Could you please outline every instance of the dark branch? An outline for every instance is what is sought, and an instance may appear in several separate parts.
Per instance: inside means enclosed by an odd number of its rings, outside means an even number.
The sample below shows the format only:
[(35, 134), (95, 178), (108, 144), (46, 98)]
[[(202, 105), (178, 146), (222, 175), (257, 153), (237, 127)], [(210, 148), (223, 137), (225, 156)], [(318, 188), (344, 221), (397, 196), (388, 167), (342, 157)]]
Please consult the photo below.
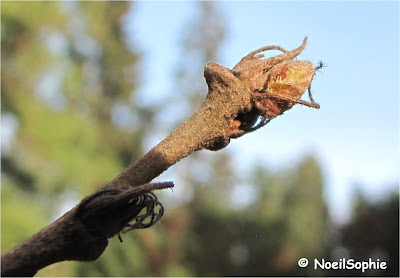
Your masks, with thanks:
[[(125, 227), (132, 228), (144, 228), (153, 225), (161, 217), (150, 217), (157, 214), (157, 206), (162, 206), (154, 196), (150, 198), (146, 197), (154, 190), (174, 187), (172, 181), (163, 183), (145, 184), (134, 188), (126, 186), (108, 190), (101, 190), (89, 196), (83, 200), (75, 207), (60, 218), (25, 241), (7, 252), (1, 256), (1, 276), (33, 276), (37, 271), (46, 266), (54, 263), (67, 260), (86, 261), (96, 260), (103, 252), (108, 244), (107, 239), (121, 232)], [(146, 217), (141, 216), (140, 212), (146, 208)], [(146, 223), (149, 215), (151, 220)]]
[[(209, 90), (204, 103), (189, 119), (140, 159), (130, 165), (119, 175), (102, 189), (87, 198), (59, 219), (11, 250), (2, 255), (2, 276), (32, 276), (40, 269), (50, 264), (65, 260), (91, 261), (97, 259), (105, 249), (108, 243), (107, 238), (128, 230), (149, 227), (160, 219), (163, 213), (163, 208), (151, 190), (174, 187), (172, 183), (147, 184), (178, 161), (196, 151), (204, 149), (218, 150), (228, 145), (231, 138), (237, 138), (266, 124), (270, 119), (258, 117), (275, 113), (277, 116), (283, 113), (283, 107), (287, 110), (296, 103), (303, 103), (299, 99), (303, 92), (292, 101), (293, 97), (265, 97), (269, 101), (256, 103), (255, 97), (267, 87), (271, 71), (276, 70), (279, 65), (296, 57), (305, 48), (306, 38), (302, 45), (293, 51), (289, 51), (277, 46), (264, 47), (252, 52), (244, 58), (231, 70), (215, 63), (206, 63), (204, 74)], [(264, 56), (258, 53), (272, 49), (280, 50), (285, 53), (266, 59), (259, 59)]]

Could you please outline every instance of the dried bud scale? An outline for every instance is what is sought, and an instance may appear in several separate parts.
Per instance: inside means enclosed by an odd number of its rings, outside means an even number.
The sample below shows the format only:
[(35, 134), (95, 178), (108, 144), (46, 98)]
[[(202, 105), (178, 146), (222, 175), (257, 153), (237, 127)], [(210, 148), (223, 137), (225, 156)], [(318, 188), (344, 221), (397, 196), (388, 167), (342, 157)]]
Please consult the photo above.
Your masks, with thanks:
[(299, 100), (306, 90), (310, 87), (312, 79), (315, 73), (315, 68), (310, 62), (304, 61), (285, 61), (275, 66), (271, 69), (263, 90), (256, 92), (254, 99), (255, 105), (258, 110), (260, 115), (265, 118), (272, 119), (282, 114), (293, 106), (294, 104), (299, 103), (310, 106), (310, 107), (319, 108), (317, 104), (310, 102), (311, 103)]
[[(236, 119), (241, 121), (240, 130), (233, 136), (238, 137), (247, 132), (255, 130), (264, 125), (272, 119), (284, 113), (297, 103), (318, 109), (320, 104), (315, 103), (310, 92), (310, 86), (316, 70), (322, 67), (321, 62), (319, 66), (315, 67), (309, 61), (294, 61), (293, 58), (300, 54), (304, 48), (307, 40), (307, 37), (300, 47), (292, 51), (288, 51), (276, 46), (264, 47), (252, 52), (241, 60), (233, 69), (234, 74), (245, 83), (249, 87), (252, 92), (253, 109), (240, 113)], [(265, 56), (259, 53), (263, 51), (273, 49), (279, 49), (285, 53), (266, 59), (260, 59)], [(309, 92), (310, 101), (301, 100), (302, 96), (307, 89)], [(253, 123), (259, 122), (258, 125)], [(261, 117), (261, 120), (257, 119)]]
[(315, 68), (310, 62), (304, 61), (287, 61), (289, 62), (284, 62), (276, 66), (272, 69), (268, 80), (266, 84), (267, 88), (266, 89), (267, 91), (278, 94), (282, 94), (288, 96), (299, 99), (301, 96), (310, 85), (313, 76), (315, 72)]

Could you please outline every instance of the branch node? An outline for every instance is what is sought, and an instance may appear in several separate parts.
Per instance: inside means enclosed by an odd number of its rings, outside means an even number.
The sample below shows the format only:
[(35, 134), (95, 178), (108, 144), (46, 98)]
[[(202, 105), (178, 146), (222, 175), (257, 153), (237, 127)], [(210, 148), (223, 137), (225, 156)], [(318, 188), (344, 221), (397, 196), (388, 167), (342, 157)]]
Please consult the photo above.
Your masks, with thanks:
[(109, 238), (118, 234), (121, 241), (119, 233), (134, 229), (151, 227), (162, 217), (164, 210), (162, 204), (158, 200), (155, 194), (151, 192), (152, 190), (168, 188), (171, 188), (175, 185), (171, 182), (166, 182), (162, 183), (153, 183), (141, 185), (136, 187), (124, 186), (116, 188), (103, 189), (86, 198), (79, 204), (77, 213), (82, 221), (89, 230), (98, 235)]

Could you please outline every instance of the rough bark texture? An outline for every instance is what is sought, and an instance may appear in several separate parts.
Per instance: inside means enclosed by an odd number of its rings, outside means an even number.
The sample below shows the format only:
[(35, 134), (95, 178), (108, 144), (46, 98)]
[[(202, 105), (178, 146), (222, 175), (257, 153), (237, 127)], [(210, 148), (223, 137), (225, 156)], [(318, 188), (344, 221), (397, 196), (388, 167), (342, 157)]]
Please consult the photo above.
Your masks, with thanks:
[[(318, 104), (298, 100), (301, 95), (294, 99), (279, 92), (271, 94), (266, 91), (271, 69), (278, 66), (283, 62), (292, 60), (305, 48), (306, 39), (300, 47), (290, 52), (277, 46), (264, 47), (254, 51), (245, 57), (231, 70), (215, 63), (206, 63), (204, 74), (209, 89), (206, 99), (197, 112), (161, 142), (140, 159), (130, 165), (119, 175), (100, 190), (81, 201), (78, 205), (56, 221), (14, 248), (2, 255), (2, 276), (32, 276), (40, 269), (53, 263), (65, 260), (92, 261), (98, 258), (105, 249), (108, 243), (107, 239), (125, 230), (149, 227), (160, 219), (163, 213), (162, 207), (151, 190), (173, 187), (172, 182), (152, 184), (148, 183), (181, 159), (195, 151), (203, 149), (218, 150), (228, 145), (231, 138), (237, 138), (262, 126), (270, 120), (265, 115), (278, 116), (298, 102), (318, 109)], [(277, 48), (285, 53), (266, 59), (260, 59), (264, 56), (259, 52)], [(268, 99), (260, 111), (260, 105), (262, 99)], [(287, 86), (297, 85), (291, 83)]]
[(71, 260), (88, 261), (97, 259), (105, 249), (108, 243), (106, 238), (102, 237), (90, 232), (78, 218), (75, 207), (59, 219), (11, 250), (2, 255), (2, 276), (32, 276), (40, 269), (56, 262), (67, 260)]

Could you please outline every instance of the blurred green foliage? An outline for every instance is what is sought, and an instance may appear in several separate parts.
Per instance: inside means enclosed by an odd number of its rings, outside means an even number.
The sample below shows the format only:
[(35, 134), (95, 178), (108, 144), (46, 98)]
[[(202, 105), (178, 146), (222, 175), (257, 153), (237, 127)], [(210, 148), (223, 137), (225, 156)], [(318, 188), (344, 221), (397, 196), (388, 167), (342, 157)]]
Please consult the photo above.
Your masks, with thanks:
[[(123, 24), (125, 13), (136, 4), (133, 2), (1, 2), (1, 64), (2, 115), (16, 119), (16, 133), (7, 149), (2, 151), (1, 239), (3, 253), (36, 232), (57, 217), (64, 206), (71, 206), (112, 179), (129, 163), (143, 154), (143, 144), (154, 129), (168, 131), (186, 118), (204, 96), (207, 87), (199, 75), (205, 62), (217, 57), (227, 30), (222, 12), (214, 2), (193, 3), (199, 11), (182, 30), (181, 58), (176, 69), (176, 85), (179, 90), (179, 98), (173, 97), (155, 110), (141, 106), (131, 101), (139, 93), (141, 56), (135, 46), (128, 43)], [(176, 187), (185, 187), (193, 196), (173, 206), (160, 194), (166, 208), (166, 214), (160, 222), (150, 229), (131, 232), (123, 235), (123, 245), (114, 237), (105, 252), (97, 261), (90, 263), (64, 262), (48, 267), (39, 272), (39, 276), (284, 276), (345, 275), (345, 272), (331, 273), (296, 266), (300, 257), (332, 259), (335, 250), (341, 246), (359, 259), (366, 259), (375, 249), (386, 257), (391, 266), (390, 272), (374, 272), (373, 275), (398, 274), (398, 195), (391, 202), (374, 204), (364, 202), (351, 223), (342, 228), (335, 226), (330, 220), (323, 194), (324, 176), (317, 160), (311, 156), (305, 157), (294, 167), (272, 172), (262, 165), (248, 173), (237, 173), (228, 151), (207, 154), (196, 153), (185, 159), (174, 170), (179, 182)], [(156, 119), (167, 112), (172, 105), (183, 109), (170, 126), (158, 125)], [(379, 232), (365, 238), (365, 230), (379, 224)], [(249, 194), (254, 197), (250, 200), (242, 200)], [(349, 275), (360, 275), (349, 271)]]

